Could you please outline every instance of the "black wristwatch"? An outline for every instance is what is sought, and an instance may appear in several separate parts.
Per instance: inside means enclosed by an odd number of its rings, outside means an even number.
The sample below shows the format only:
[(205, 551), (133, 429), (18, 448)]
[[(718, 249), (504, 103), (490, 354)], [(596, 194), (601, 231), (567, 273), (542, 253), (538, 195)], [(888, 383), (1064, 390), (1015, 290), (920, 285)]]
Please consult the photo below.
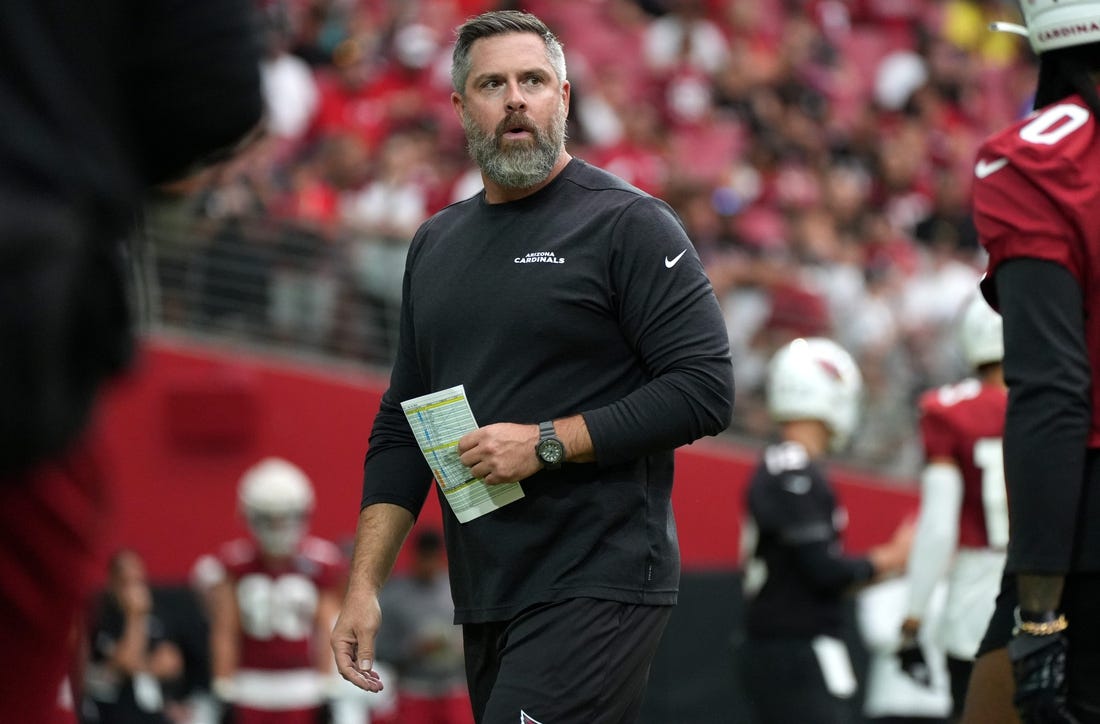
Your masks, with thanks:
[(565, 458), (564, 444), (557, 438), (552, 420), (539, 423), (540, 438), (535, 448), (536, 455), (546, 470), (559, 470)]

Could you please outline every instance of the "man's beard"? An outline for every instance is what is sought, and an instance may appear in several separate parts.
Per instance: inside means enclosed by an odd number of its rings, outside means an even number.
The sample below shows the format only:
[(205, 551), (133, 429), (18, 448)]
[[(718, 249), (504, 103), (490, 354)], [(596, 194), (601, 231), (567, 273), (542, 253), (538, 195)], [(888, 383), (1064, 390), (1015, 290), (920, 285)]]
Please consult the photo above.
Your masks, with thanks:
[[(564, 148), (566, 129), (566, 116), (564, 103), (560, 103), (548, 127), (544, 129), (537, 126), (524, 114), (511, 114), (500, 123), (493, 133), (484, 132), (464, 110), (462, 118), (469, 153), (487, 177), (501, 187), (519, 189), (529, 188), (543, 182), (549, 175)], [(505, 132), (517, 128), (523, 128), (533, 134), (534, 142), (509, 142), (506, 148), (501, 146), (501, 138)]]

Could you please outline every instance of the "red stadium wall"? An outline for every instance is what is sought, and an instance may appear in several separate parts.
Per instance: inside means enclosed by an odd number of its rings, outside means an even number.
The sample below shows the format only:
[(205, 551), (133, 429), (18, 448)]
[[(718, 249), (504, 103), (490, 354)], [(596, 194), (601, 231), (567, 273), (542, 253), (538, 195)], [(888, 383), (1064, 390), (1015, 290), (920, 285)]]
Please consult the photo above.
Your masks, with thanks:
[[(340, 541), (352, 537), (357, 516), (361, 465), (372, 418), (386, 379), (322, 366), (287, 362), (223, 349), (158, 341), (148, 344), (133, 374), (107, 392), (100, 410), (98, 429), (103, 441), (104, 461), (117, 489), (117, 516), (109, 545), (135, 547), (146, 559), (152, 578), (166, 582), (184, 581), (195, 558), (245, 531), (235, 509), (235, 485), (242, 471), (264, 455), (280, 455), (300, 465), (314, 481), (318, 501), (313, 523), (314, 533)], [(678, 451), (674, 500), (685, 570), (734, 569), (737, 559), (743, 490), (757, 451), (708, 440)], [(916, 511), (913, 487), (885, 486), (866, 475), (837, 470), (838, 493), (853, 519), (846, 543), (856, 551), (885, 539), (902, 518)], [(418, 526), (436, 523), (441, 512), (432, 494)]]

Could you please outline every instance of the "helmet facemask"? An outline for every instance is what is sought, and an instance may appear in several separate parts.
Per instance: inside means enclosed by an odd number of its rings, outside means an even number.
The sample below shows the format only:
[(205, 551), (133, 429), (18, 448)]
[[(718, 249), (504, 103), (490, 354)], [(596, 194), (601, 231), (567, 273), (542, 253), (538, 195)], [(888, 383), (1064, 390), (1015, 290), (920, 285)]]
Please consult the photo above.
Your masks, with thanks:
[(308, 517), (305, 512), (276, 514), (270, 513), (254, 512), (246, 515), (249, 529), (265, 554), (275, 557), (286, 557), (296, 552), (308, 529)]
[(301, 470), (287, 461), (276, 458), (267, 458), (249, 469), (242, 477), (239, 492), (240, 508), (251, 532), (265, 554), (282, 558), (294, 554), (308, 529), (308, 521), (314, 500), (312, 486), (309, 480)]

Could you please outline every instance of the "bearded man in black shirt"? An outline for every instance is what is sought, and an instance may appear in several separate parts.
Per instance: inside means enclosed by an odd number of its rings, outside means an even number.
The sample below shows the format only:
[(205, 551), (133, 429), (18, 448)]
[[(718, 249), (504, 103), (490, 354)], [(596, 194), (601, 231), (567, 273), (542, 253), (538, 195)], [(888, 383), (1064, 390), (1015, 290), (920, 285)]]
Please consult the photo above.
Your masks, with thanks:
[(484, 191), (433, 216), (416, 233), (406, 263), (399, 347), (391, 381), (375, 420), (365, 464), (363, 495), (349, 590), (331, 641), (342, 676), (370, 692), (384, 685), (373, 670), (373, 645), (381, 620), (378, 596), (433, 478), (399, 403), (462, 383), (480, 428), (460, 438), (456, 452), (473, 477), (492, 485), (522, 481), (523, 498), (462, 524), (444, 501), (444, 525), (457, 623), (463, 624), (467, 675), (476, 720), (482, 724), (523, 722), (629, 723), (637, 718), (653, 656), (678, 591), (679, 554), (670, 500), (675, 448), (726, 428), (734, 395), (728, 340), (720, 310), (702, 265), (680, 222), (667, 205), (566, 153), (564, 142), (570, 92), (561, 45), (541, 21), (526, 13), (502, 11), (475, 17), (460, 28), (454, 53), (452, 101), (485, 184)]

